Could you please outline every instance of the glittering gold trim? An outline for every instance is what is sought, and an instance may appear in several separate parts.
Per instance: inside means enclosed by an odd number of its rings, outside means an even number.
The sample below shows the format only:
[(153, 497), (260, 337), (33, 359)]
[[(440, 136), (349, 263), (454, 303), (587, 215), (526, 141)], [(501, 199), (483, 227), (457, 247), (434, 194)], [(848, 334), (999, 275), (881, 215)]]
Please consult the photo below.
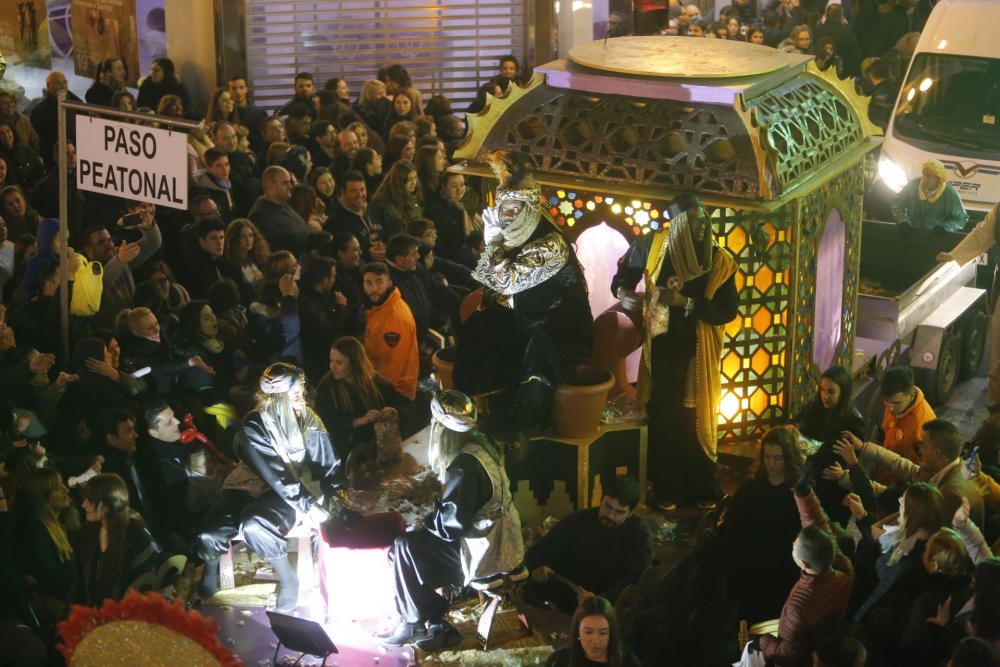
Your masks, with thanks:
[(536, 72), (525, 86), (512, 82), (508, 87), (508, 93), (500, 99), (487, 93), (487, 102), (483, 110), (476, 114), (467, 114), (468, 131), (465, 139), (454, 153), (454, 158), (472, 160), (477, 159), (484, 143), (496, 123), (512, 105), (529, 92), (544, 83), (545, 77), (542, 73)]
[(157, 666), (162, 665), (184, 665), (188, 667), (219, 667), (219, 661), (196, 641), (168, 627), (144, 621), (122, 620), (97, 627), (89, 632), (75, 649), (72, 661), (73, 667), (131, 667), (137, 665)]

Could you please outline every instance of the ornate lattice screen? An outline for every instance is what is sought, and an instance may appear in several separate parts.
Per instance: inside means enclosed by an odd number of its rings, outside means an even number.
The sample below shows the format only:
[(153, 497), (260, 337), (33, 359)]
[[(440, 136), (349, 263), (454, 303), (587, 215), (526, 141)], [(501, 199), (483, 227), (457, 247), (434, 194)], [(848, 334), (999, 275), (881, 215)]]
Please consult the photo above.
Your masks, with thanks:
[[(710, 209), (718, 243), (729, 251), (737, 261), (736, 285), (740, 295), (739, 314), (726, 328), (726, 340), (721, 365), (723, 379), (719, 426), (721, 441), (744, 440), (787, 416), (789, 322), (793, 321), (791, 309), (795, 251), (792, 220), (786, 210), (767, 214), (721, 209)], [(631, 238), (662, 229), (667, 224), (663, 212), (664, 202), (632, 199), (558, 188), (547, 193), (548, 211), (558, 226), (572, 239), (589, 226), (606, 222)]]

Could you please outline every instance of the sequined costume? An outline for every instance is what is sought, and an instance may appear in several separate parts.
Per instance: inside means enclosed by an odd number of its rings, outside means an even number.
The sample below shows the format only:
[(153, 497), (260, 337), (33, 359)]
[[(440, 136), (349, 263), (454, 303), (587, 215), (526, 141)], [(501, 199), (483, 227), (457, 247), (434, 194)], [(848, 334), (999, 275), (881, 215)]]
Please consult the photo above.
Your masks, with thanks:
[(517, 431), (548, 423), (555, 388), (587, 357), (591, 348), (593, 323), (583, 271), (572, 248), (542, 209), (539, 192), (527, 166), (505, 156), (493, 156), (491, 163), (500, 178), (495, 207), (484, 211), (486, 247), (472, 276), (484, 286), (484, 306), (466, 321), (460, 335), (454, 376), (457, 389), (472, 395), (505, 388), (510, 399), (510, 420), (505, 426)]

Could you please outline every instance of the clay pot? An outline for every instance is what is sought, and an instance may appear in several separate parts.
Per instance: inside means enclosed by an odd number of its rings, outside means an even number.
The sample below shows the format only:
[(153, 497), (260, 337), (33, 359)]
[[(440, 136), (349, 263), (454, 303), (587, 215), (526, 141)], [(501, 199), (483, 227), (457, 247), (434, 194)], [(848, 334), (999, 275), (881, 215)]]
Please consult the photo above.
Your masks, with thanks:
[(584, 438), (594, 435), (599, 429), (602, 414), (607, 402), (609, 392), (615, 381), (611, 372), (595, 366), (582, 365), (578, 367), (575, 373), (558, 386), (555, 393), (552, 416), (553, 422), (560, 435), (570, 438)]
[(432, 363), (434, 367), (440, 388), (444, 390), (453, 388), (453, 374), (456, 356), (456, 347), (450, 346), (441, 349), (435, 352), (432, 357)]

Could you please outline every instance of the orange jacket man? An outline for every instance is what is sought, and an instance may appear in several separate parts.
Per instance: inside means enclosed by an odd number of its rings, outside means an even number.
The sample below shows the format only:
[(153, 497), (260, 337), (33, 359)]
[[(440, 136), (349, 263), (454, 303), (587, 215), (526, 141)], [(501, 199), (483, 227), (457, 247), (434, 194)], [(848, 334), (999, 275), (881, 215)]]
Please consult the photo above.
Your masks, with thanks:
[(419, 370), (419, 357), (415, 322), (411, 311), (392, 282), (388, 267), (382, 262), (372, 262), (363, 267), (363, 288), (372, 306), (368, 307), (364, 347), (376, 371), (392, 383), (399, 392), (411, 400), (415, 399)]

